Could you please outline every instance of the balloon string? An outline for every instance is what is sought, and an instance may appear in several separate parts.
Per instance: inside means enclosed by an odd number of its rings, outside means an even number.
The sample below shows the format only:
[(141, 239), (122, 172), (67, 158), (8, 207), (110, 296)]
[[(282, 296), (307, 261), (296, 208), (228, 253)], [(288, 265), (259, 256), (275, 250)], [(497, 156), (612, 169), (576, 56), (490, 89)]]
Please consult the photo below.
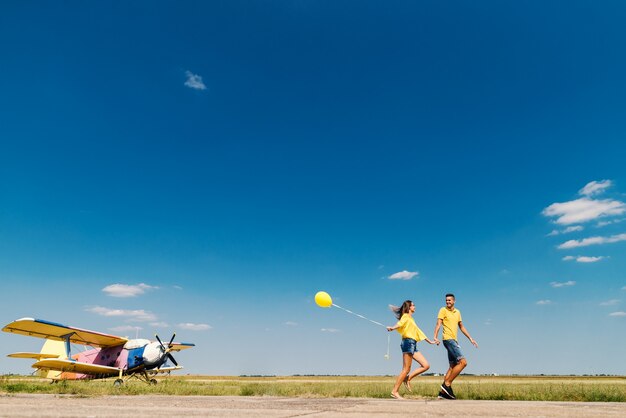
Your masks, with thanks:
[(355, 313), (349, 310), (337, 305), (333, 303), (332, 306), (336, 307), (345, 311), (356, 316), (366, 320), (375, 324), (381, 326), (385, 327), (385, 325), (367, 318), (362, 315)]
[(388, 334), (388, 339), (387, 354), (387, 358), (389, 358), (390, 346), (390, 334)]

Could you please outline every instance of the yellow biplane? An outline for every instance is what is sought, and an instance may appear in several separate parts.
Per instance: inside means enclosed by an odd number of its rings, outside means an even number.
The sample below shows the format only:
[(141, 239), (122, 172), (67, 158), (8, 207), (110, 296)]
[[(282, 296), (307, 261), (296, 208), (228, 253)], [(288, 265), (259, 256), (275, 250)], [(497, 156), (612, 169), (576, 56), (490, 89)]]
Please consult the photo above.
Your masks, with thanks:
[[(131, 339), (73, 327), (38, 319), (28, 318), (21, 318), (6, 325), (1, 331), (46, 339), (40, 353), (19, 352), (7, 355), (14, 358), (27, 358), (36, 360), (32, 367), (37, 369), (38, 375), (55, 380), (91, 379), (117, 377), (114, 384), (119, 387), (126, 379), (137, 378), (149, 384), (156, 384), (155, 375), (182, 369), (171, 354), (195, 346), (194, 344), (174, 342), (175, 333), (167, 344), (156, 335), (157, 342), (144, 339)], [(71, 343), (92, 347), (76, 354), (71, 354)], [(166, 365), (169, 359), (173, 366)]]

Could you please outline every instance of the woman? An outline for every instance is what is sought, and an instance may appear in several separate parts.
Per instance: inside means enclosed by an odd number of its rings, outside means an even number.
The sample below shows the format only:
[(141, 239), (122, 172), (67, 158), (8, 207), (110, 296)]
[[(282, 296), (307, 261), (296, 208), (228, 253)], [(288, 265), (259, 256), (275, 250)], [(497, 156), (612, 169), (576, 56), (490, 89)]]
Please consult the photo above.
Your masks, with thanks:
[[(430, 344), (437, 344), (437, 342), (429, 339), (420, 329), (416, 324), (412, 316), (415, 311), (415, 305), (411, 300), (405, 300), (401, 307), (391, 307), (396, 316), (399, 320), (396, 325), (387, 327), (387, 331), (398, 330), (402, 337), (401, 347), (403, 355), (403, 368), (399, 375), (390, 396), (396, 399), (403, 399), (399, 392), (400, 385), (404, 383), (408, 391), (411, 391), (410, 380), (429, 369), (430, 365), (423, 355), (418, 351), (416, 346), (419, 341), (425, 340)], [(413, 359), (421, 366), (409, 375)]]

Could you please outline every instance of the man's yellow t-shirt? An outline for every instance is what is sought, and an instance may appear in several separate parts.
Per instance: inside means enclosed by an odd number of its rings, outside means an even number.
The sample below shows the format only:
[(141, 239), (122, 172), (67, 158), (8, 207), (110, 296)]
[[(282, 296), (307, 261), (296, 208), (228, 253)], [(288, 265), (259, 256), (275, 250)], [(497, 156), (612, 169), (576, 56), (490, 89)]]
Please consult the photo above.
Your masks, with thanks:
[(461, 314), (459, 310), (455, 308), (452, 310), (447, 309), (446, 307), (442, 307), (438, 314), (438, 319), (441, 319), (443, 324), (443, 340), (454, 339), (452, 340), (457, 340), (458, 323), (462, 321)]
[(398, 327), (397, 330), (401, 335), (403, 339), (408, 338), (414, 339), (417, 343), (418, 342), (427, 338), (426, 336), (416, 324), (414, 320), (411, 315), (407, 314), (403, 314), (401, 318), (396, 325)]

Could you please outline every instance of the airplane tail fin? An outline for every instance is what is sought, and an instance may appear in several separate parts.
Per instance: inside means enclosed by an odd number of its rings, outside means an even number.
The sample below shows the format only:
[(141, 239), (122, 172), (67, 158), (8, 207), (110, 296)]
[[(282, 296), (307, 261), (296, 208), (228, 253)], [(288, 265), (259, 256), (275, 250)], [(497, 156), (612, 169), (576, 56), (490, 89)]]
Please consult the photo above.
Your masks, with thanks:
[[(60, 359), (67, 359), (66, 346), (64, 341), (57, 341), (48, 339), (43, 345), (40, 354), (43, 355), (53, 355)], [(56, 380), (60, 379), (62, 372), (50, 370), (39, 370), (35, 373), (42, 377), (51, 379)]]

